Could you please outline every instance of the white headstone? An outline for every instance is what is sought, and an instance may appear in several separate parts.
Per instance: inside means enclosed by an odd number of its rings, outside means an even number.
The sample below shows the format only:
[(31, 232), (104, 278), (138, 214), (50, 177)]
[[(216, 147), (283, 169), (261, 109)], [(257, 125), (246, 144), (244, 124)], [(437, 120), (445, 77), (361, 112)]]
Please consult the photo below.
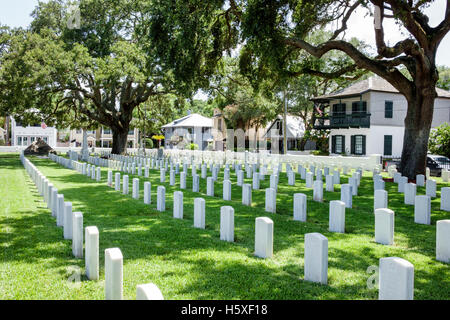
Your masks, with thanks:
[(165, 210), (165, 187), (163, 186), (158, 186), (157, 189), (157, 210), (161, 212), (164, 212)]
[(304, 194), (300, 193), (296, 193), (295, 195), (294, 193), (293, 208), (293, 220), (297, 221), (306, 222), (307, 214), (307, 196)]
[(338, 170), (334, 170), (333, 175), (333, 183), (336, 185), (340, 184), (340, 172)]
[(408, 178), (403, 176), (399, 178), (398, 187), (398, 192), (400, 193), (404, 193), (405, 191), (405, 187), (407, 183), (408, 185)]
[(238, 186), (242, 186), (244, 178), (244, 172), (242, 170), (238, 170), (236, 174), (237, 174), (237, 184)]
[(392, 245), (394, 242), (394, 212), (391, 210), (386, 208), (383, 208), (375, 210), (375, 242), (386, 245)]
[(115, 191), (120, 191), (120, 173), (116, 172), (118, 173), (115, 173)]
[(328, 262), (328, 239), (320, 233), (309, 233), (305, 234), (304, 247), (304, 273), (305, 281), (310, 281), (319, 283), (323, 284), (327, 284)]
[(85, 243), (86, 241), (85, 250), (85, 260), (86, 274), (89, 280), (99, 280), (99, 229), (95, 226), (90, 226), (85, 228)]
[(417, 175), (416, 176), (416, 182), (417, 186), (423, 187), (424, 185), (425, 187), (425, 176), (421, 174)]
[(112, 176), (113, 172), (110, 170), (109, 169), (107, 179), (107, 183), (109, 187), (112, 187)]
[(388, 208), (388, 192), (384, 190), (375, 190), (374, 199), (374, 212), (376, 209), (387, 208)]
[(150, 204), (151, 202), (151, 183), (147, 181), (145, 182), (144, 183), (144, 203), (146, 204)]
[(77, 258), (82, 258), (83, 256), (83, 216), (81, 212), (76, 212), (74, 213), (73, 214), (73, 219), (72, 226), (73, 224), (72, 235), (72, 251), (73, 255)]
[(265, 211), (268, 212), (272, 213), (276, 213), (276, 190), (272, 188), (267, 188), (265, 191)]
[(242, 191), (242, 204), (247, 206), (251, 206), (252, 204), (252, 186), (249, 184), (243, 184)]
[(306, 187), (309, 188), (313, 188), (313, 174), (311, 172), (307, 172), (306, 175)]
[(194, 227), (197, 228), (205, 229), (205, 199), (201, 198), (195, 198), (194, 201)]
[(278, 188), (278, 175), (274, 174), (273, 173), (270, 177), (270, 188), (271, 188), (275, 190), (279, 189)]
[(334, 187), (333, 176), (331, 175), (327, 175), (325, 176), (326, 178), (326, 191), (329, 192), (334, 192)]
[(341, 201), (337, 200), (333, 200), (335, 201), (330, 201), (329, 210), (329, 232), (345, 233), (345, 203)]
[(207, 177), (207, 195), (213, 197), (214, 197), (214, 179), (211, 177)]
[(221, 208), (220, 225), (220, 240), (231, 242), (234, 242), (234, 209), (230, 206), (222, 206)]
[(139, 179), (137, 178), (133, 178), (132, 193), (132, 197), (135, 199), (139, 199)]
[(186, 189), (186, 172), (181, 172), (180, 175), (180, 189)]
[(428, 224), (428, 226), (431, 222), (431, 199), (429, 196), (423, 195), (419, 195), (415, 197), (414, 212), (414, 222), (420, 224)]
[(413, 300), (414, 290), (414, 266), (406, 260), (396, 257), (388, 257), (386, 258), (381, 258), (379, 265), (379, 300)]
[(288, 185), (293, 186), (295, 185), (295, 172), (291, 171), (289, 171), (288, 174)]
[(53, 217), (57, 217), (58, 200), (57, 201), (58, 192), (57, 188), (53, 187), (51, 193), (51, 209), (52, 215)]
[(352, 187), (348, 184), (344, 184), (342, 185), (341, 186), (341, 201), (342, 201), (346, 204), (346, 208), (352, 208)]
[(426, 195), (430, 197), (434, 198), (436, 197), (437, 185), (435, 180), (428, 179), (426, 183)]
[(273, 221), (266, 217), (260, 217), (256, 218), (255, 229), (255, 256), (262, 258), (271, 258), (273, 254)]
[(450, 212), (450, 187), (445, 187), (441, 188), (441, 199), (440, 210)]
[(223, 200), (227, 201), (231, 201), (231, 182), (230, 180), (226, 180), (224, 181), (223, 182)]
[(260, 174), (258, 172), (254, 172), (253, 175), (252, 188), (255, 190), (259, 190), (260, 186)]
[(57, 202), (56, 207), (57, 205), (57, 210), (56, 214), (57, 218), (56, 223), (58, 227), (63, 227), (64, 225), (64, 195), (60, 194), (58, 194), (57, 197)]
[(154, 284), (153, 283), (149, 283), (149, 284), (138, 285), (136, 291), (136, 300), (164, 300), (164, 298), (161, 292), (158, 287)]
[(321, 180), (316, 180), (315, 182), (314, 180), (313, 199), (313, 200), (319, 202), (323, 202), (323, 181)]
[(357, 178), (353, 177), (351, 177), (348, 179), (348, 183), (352, 188), (352, 194), (353, 196), (357, 196), (358, 194), (358, 187)]
[(408, 183), (405, 185), (404, 196), (404, 204), (409, 205), (414, 205), (414, 203), (416, 195), (416, 184), (412, 183)]
[(126, 195), (129, 193), (129, 177), (128, 175), (124, 175), (123, 178), (122, 193)]
[(193, 186), (192, 188), (193, 192), (199, 192), (199, 175), (194, 175), (192, 178), (193, 182)]
[(450, 220), (439, 220), (436, 224), (436, 260), (446, 263), (450, 263)]
[(180, 191), (176, 191), (174, 192), (173, 201), (173, 217), (177, 219), (183, 219), (183, 193)]
[(121, 250), (118, 248), (111, 248), (105, 250), (105, 300), (123, 300), (123, 256)]
[(175, 179), (176, 181), (175, 176), (175, 171), (173, 170), (171, 170), (169, 176), (169, 182), (170, 186), (174, 186), (176, 182)]
[(65, 202), (64, 205), (64, 232), (64, 239), (72, 239), (73, 225), (72, 205), (72, 203), (70, 202)]

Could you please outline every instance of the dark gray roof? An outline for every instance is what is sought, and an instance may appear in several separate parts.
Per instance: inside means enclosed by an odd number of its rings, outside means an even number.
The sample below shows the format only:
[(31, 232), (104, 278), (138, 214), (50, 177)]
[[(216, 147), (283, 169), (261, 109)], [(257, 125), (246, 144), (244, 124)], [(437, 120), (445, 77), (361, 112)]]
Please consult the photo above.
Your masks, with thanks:
[[(373, 76), (369, 78), (358, 82), (357, 82), (346, 88), (335, 92), (331, 94), (321, 96), (313, 98), (312, 100), (328, 100), (338, 98), (357, 96), (364, 93), (371, 91), (375, 91), (393, 93), (399, 93), (399, 91), (392, 86), (389, 82), (382, 78), (377, 76)], [(439, 98), (450, 98), (450, 92), (439, 88), (436, 88), (437, 93)]]

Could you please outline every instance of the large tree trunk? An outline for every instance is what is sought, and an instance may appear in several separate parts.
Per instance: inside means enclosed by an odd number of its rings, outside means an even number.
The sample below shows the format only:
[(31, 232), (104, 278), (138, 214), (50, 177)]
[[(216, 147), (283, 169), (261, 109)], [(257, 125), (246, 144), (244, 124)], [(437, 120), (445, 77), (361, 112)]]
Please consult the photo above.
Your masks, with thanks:
[(129, 128), (111, 128), (113, 137), (112, 154), (125, 154), (127, 149), (127, 141)]
[(417, 174), (425, 174), (426, 168), (426, 161), (428, 149), (428, 141), (433, 118), (434, 104), (436, 96), (435, 87), (432, 86), (424, 90), (417, 89), (415, 95), (411, 98), (407, 98), (408, 102), (408, 108), (407, 115), (405, 119), (405, 129), (402, 154), (400, 168), (402, 175), (414, 180)]

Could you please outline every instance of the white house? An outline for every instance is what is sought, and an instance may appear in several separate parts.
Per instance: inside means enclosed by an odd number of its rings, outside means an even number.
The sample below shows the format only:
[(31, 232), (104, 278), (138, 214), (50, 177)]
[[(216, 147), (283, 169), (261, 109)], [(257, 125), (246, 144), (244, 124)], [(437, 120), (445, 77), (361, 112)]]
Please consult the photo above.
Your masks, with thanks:
[[(305, 130), (305, 125), (303, 119), (297, 116), (287, 115), (286, 118), (286, 129), (287, 145), (287, 149), (290, 150), (298, 149), (300, 140), (304, 136)], [(283, 121), (283, 116), (279, 115), (267, 128), (264, 137), (271, 140), (271, 141), (278, 140), (278, 144), (281, 152), (283, 151), (283, 141), (284, 137), (283, 128), (284, 130)]]
[[(311, 99), (315, 102), (314, 129), (330, 129), (330, 154), (337, 154), (366, 155), (371, 154), (381, 154), (387, 157), (400, 157), (402, 152), (404, 133), (404, 120), (406, 116), (407, 108), (406, 98), (384, 79), (374, 76), (356, 83), (335, 93)], [(450, 121), (450, 93), (444, 90), (436, 88), (438, 95), (435, 101), (432, 126), (433, 128)]]
[(15, 121), (15, 119), (11, 117), (11, 146), (28, 146), (34, 142), (39, 138), (43, 139), (49, 146), (53, 148), (57, 147), (57, 129), (53, 127), (47, 127), (43, 124), (39, 124), (27, 126), (22, 126), (22, 124)]
[(189, 115), (173, 121), (161, 127), (164, 132), (165, 140), (165, 149), (180, 149), (185, 145), (192, 142), (198, 145), (200, 150), (205, 150), (208, 146), (208, 144), (213, 142), (212, 130), (213, 126), (213, 119), (205, 117), (199, 114), (187, 114)]

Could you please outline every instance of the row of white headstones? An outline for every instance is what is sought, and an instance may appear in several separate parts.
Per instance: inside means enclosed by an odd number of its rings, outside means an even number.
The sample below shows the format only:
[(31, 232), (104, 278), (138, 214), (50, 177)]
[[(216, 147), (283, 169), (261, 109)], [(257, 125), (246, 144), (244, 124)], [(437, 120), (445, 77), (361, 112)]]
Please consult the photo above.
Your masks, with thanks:
[[(327, 272), (328, 254), (328, 241), (326, 237), (318, 233), (305, 235), (305, 280), (327, 284)], [(374, 181), (375, 241), (382, 244), (389, 245), (393, 244), (394, 236), (394, 212), (387, 208), (387, 193), (384, 189), (384, 182), (379, 174), (375, 174)], [(403, 288), (394, 292), (390, 289), (383, 290), (380, 283), (379, 299), (394, 298), (408, 299), (413, 297), (413, 265), (404, 259), (394, 257), (380, 259), (380, 270), (384, 270), (384, 276), (380, 274), (380, 281), (388, 278), (390, 282), (401, 277), (398, 276), (405, 273), (410, 281), (394, 287)], [(341, 201), (330, 201), (330, 212), (329, 231), (345, 233), (345, 207), (351, 208), (351, 202), (352, 196), (357, 194), (362, 172), (357, 170), (349, 180), (349, 184), (341, 186)], [(273, 221), (266, 217), (256, 218), (255, 229), (255, 255), (264, 258), (270, 258), (273, 253)], [(436, 257), (439, 261), (450, 262), (450, 220), (442, 220), (437, 222)], [(299, 166), (298, 170), (309, 188), (314, 187), (313, 201), (323, 201), (323, 191), (322, 170), (311, 168), (313, 172), (306, 172), (305, 168)], [(227, 241), (234, 241), (234, 208), (225, 205), (221, 210), (221, 239)], [(415, 196), (415, 222), (429, 224), (429, 219), (431, 208), (430, 196)], [(278, 171), (271, 175), (271, 188), (266, 189), (266, 211), (276, 213), (276, 192), (278, 184)], [(306, 194), (294, 194), (294, 220), (306, 221)], [(205, 206), (205, 200), (197, 197), (194, 201), (194, 227), (204, 228)], [(238, 183), (242, 188), (242, 204), (251, 206), (251, 184), (243, 184), (243, 172), (239, 165), (235, 165)], [(183, 193), (175, 190), (173, 212), (174, 218), (183, 218)], [(214, 183), (221, 167), (211, 166), (212, 177), (207, 177), (207, 196), (214, 196)], [(340, 184), (339, 171), (335, 171), (333, 175), (329, 175), (325, 167), (327, 191), (334, 191), (334, 184)], [(231, 200), (231, 182), (229, 178), (229, 168), (227, 165), (224, 171), (224, 200)], [(165, 212), (165, 186), (157, 186), (157, 210)], [(151, 188), (150, 182), (144, 182), (144, 202), (149, 205)], [(253, 172), (253, 189), (259, 189), (259, 181), (264, 179), (264, 174)], [(187, 166), (183, 165), (183, 170), (180, 174), (180, 185), (182, 189), (186, 187)], [(288, 185), (295, 185), (295, 172), (287, 165)], [(135, 178), (133, 182), (133, 198), (139, 199), (139, 179)], [(198, 193), (198, 176), (193, 169), (193, 191)], [(135, 163), (119, 166), (135, 175)], [(128, 176), (123, 176), (123, 194), (128, 194)], [(115, 189), (120, 192), (120, 173), (115, 173)], [(429, 185), (434, 186), (434, 196), (436, 192), (436, 186), (435, 181), (429, 180), (427, 187), (427, 194), (433, 190)], [(171, 169), (170, 174), (170, 185), (175, 185), (175, 178), (176, 170)], [(166, 175), (165, 168), (160, 168), (160, 182), (164, 184)], [(81, 168), (81, 172), (88, 175), (91, 168), (85, 164)], [(108, 185), (112, 187), (112, 171), (108, 171)], [(206, 177), (206, 165), (202, 164), (202, 178)], [(246, 166), (247, 177), (251, 177), (251, 166)], [(411, 204), (407, 199), (412, 197), (405, 191), (405, 203)], [(138, 175), (142, 175), (142, 169), (139, 163)], [(145, 176), (148, 177), (148, 166), (145, 166)], [(319, 180), (313, 181), (314, 173)], [(418, 176), (416, 181), (421, 181), (423, 177)], [(384, 287), (388, 288), (389, 284), (385, 283)], [(308, 248), (315, 248), (311, 252)], [(446, 193), (443, 187), (444, 198)], [(405, 286), (410, 289), (403, 290)]]
[[(35, 184), (39, 193), (43, 198), (51, 212), (52, 216), (56, 218), (56, 227), (63, 227), (63, 238), (72, 241), (72, 253), (75, 258), (85, 258), (85, 265), (86, 275), (89, 280), (99, 280), (99, 229), (95, 226), (86, 226), (83, 233), (83, 214), (80, 212), (73, 212), (71, 202), (65, 202), (63, 194), (58, 192), (58, 190), (36, 167), (31, 161), (24, 157), (21, 152), (21, 160), (26, 170)], [(105, 300), (123, 300), (123, 256), (120, 248), (107, 248), (105, 252)], [(136, 300), (164, 300), (163, 295), (157, 286), (152, 283), (137, 285), (136, 290)], [(67, 164), (64, 158), (58, 157), (53, 155), (51, 158), (61, 164)], [(90, 177), (96, 179), (95, 174)]]

